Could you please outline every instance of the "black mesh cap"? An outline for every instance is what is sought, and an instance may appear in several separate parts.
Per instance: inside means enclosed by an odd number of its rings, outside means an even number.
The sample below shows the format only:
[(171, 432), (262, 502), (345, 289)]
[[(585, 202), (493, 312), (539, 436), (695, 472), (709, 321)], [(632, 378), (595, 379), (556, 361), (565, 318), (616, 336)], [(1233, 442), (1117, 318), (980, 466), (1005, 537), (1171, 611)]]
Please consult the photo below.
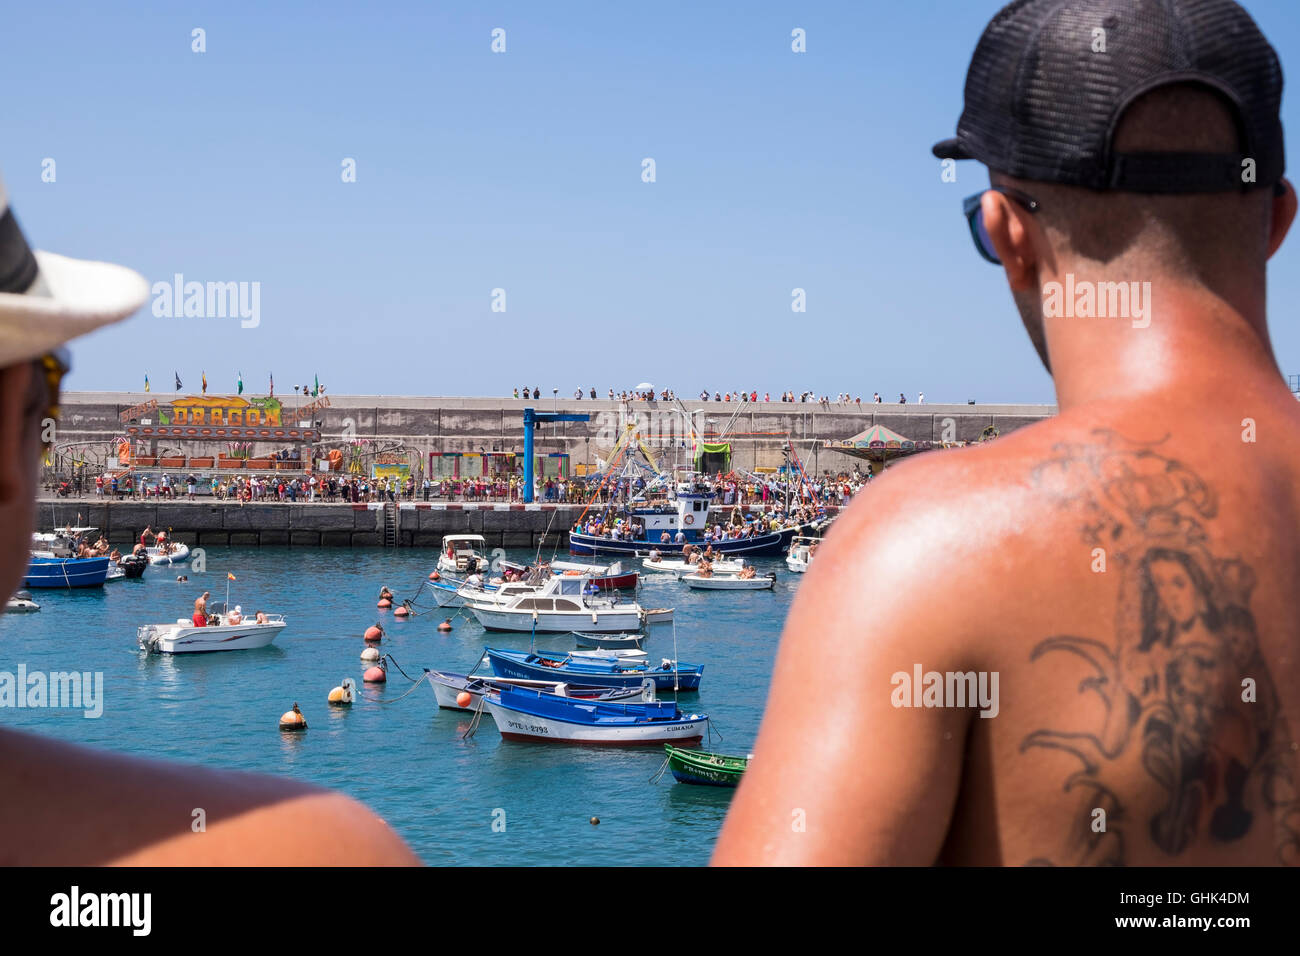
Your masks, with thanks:
[[(1283, 135), (1279, 114), (1283, 77), (1277, 55), (1246, 11), (1233, 0), (1014, 0), (994, 17), (978, 43), (967, 74), (964, 108), (955, 138), (937, 143), (932, 152), (941, 159), (977, 159), (994, 170), (1021, 178), (1098, 189), (1151, 193), (1202, 193), (1275, 186), (1285, 170)], [(1196, 83), (1219, 93), (1234, 110), (1239, 132), (1239, 154), (1115, 153), (1110, 146), (1121, 116), (1140, 95), (1173, 83)], [(1254, 159), (1254, 182), (1242, 173)]]

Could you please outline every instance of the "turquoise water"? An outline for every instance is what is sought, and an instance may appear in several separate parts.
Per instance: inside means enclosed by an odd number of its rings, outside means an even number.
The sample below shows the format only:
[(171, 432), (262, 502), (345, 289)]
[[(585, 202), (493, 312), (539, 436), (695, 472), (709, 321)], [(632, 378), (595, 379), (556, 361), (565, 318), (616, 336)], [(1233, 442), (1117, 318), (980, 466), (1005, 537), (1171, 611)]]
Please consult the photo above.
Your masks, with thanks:
[[(103, 672), (105, 704), (101, 719), (85, 719), (79, 711), (0, 708), (0, 723), (9, 726), (141, 755), (285, 775), (345, 791), (383, 816), (427, 864), (522, 865), (686, 865), (706, 863), (733, 790), (675, 784), (670, 774), (649, 782), (663, 762), (662, 748), (593, 748), (503, 741), (486, 713), (475, 736), (462, 740), (471, 715), (438, 709), (427, 683), (398, 701), (411, 686), (396, 668), (382, 688), (365, 685), (352, 708), (329, 708), (326, 694), (350, 675), (360, 684), (364, 629), (381, 620), (388, 634), (380, 647), (414, 678), (425, 667), (464, 672), (477, 662), (485, 645), (526, 648), (528, 635), (488, 634), (465, 612), (448, 635), (437, 632), (436, 625), (452, 612), (421, 599), (428, 612), (404, 622), (374, 607), (381, 584), (390, 586), (400, 600), (413, 594), (437, 560), (432, 551), (208, 547), (206, 572), (152, 566), (141, 579), (78, 592), (34, 591), (40, 613), (0, 616), (0, 670)], [(777, 558), (754, 563), (779, 573), (774, 592), (694, 592), (672, 578), (645, 575), (637, 599), (648, 607), (675, 607), (678, 659), (706, 665), (701, 692), (683, 696), (684, 707), (711, 715), (714, 734), (704, 747), (732, 753), (749, 753), (760, 720), (782, 621), (798, 580)], [(271, 648), (199, 655), (145, 655), (135, 646), (135, 626), (189, 617), (194, 599), (206, 589), (223, 601), (227, 570), (236, 575), (231, 603), (285, 614), (289, 625)], [(673, 656), (673, 626), (657, 624), (644, 645), (652, 660)], [(310, 725), (306, 734), (281, 734), (277, 719), (297, 700)], [(572, 635), (538, 637), (538, 649), (572, 649)]]

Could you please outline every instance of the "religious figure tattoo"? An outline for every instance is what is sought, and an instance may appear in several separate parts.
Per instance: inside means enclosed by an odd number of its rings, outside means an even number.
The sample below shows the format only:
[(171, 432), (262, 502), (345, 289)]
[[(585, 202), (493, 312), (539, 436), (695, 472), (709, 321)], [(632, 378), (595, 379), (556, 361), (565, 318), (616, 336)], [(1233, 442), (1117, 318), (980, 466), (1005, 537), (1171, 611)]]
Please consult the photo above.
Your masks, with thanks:
[[(1085, 733), (1040, 728), (1024, 737), (1020, 749), (1050, 748), (1071, 753), (1080, 768), (1066, 779), (1063, 790), (1077, 801), (1078, 823), (1060, 852), (1029, 863), (1124, 864), (1126, 834), (1141, 826), (1159, 850), (1175, 858), (1198, 838), (1227, 843), (1243, 838), (1265, 813), (1275, 834), (1278, 861), (1300, 864), (1300, 798), (1295, 777), (1296, 749), (1267, 666), (1260, 653), (1250, 600), (1256, 581), (1252, 568), (1238, 558), (1214, 554), (1206, 528), (1219, 514), (1216, 493), (1188, 466), (1161, 453), (1162, 440), (1142, 445), (1100, 428), (1090, 443), (1060, 443), (1034, 473), (1035, 483), (1063, 508), (1081, 516), (1080, 535), (1118, 581), (1119, 595), (1113, 638), (1058, 634), (1036, 644), (1030, 659), (1066, 652), (1086, 661), (1092, 673), (1079, 684), (1078, 693), (1097, 695), (1105, 717)], [(1148, 774), (1165, 792), (1164, 806), (1145, 820), (1129, 819), (1124, 784), (1136, 772)], [(1105, 827), (1094, 826), (1098, 810), (1105, 810)]]

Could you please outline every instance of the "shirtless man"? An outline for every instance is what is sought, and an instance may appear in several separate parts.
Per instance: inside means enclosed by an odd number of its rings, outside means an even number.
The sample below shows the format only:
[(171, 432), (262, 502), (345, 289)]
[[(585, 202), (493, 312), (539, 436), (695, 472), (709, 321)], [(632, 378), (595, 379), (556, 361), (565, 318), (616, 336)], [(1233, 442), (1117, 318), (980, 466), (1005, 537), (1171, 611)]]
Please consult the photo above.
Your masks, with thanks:
[[(345, 865), (409, 864), (419, 862), (386, 825), (358, 803), (339, 794), (287, 779), (215, 770), (125, 756), (5, 728), (0, 730), (0, 767), (6, 784), (0, 792), (0, 863), (11, 865)], [(0, 594), (11, 595), (25, 575), (33, 525), (44, 419), (57, 417), (58, 382), (66, 363), (58, 349), (66, 340), (132, 314), (148, 297), (148, 285), (134, 272), (104, 263), (81, 262), (44, 253), (33, 256), (8, 207), (5, 190), (0, 183)], [(192, 832), (193, 809), (206, 810), (206, 832)]]
[(193, 622), (195, 626), (200, 627), (206, 626), (208, 620), (207, 611), (207, 601), (211, 592), (205, 591), (200, 597), (195, 600), (194, 605)]
[[(1232, 0), (1137, 5), (1119, 0), (1070, 4), (1030, 0), (991, 23), (974, 56), (958, 138), (935, 147), (939, 157), (979, 159), (995, 184), (971, 204), (973, 238), (1000, 263), (1031, 340), (1054, 378), (1060, 415), (982, 445), (909, 459), (876, 480), (869, 506), (853, 503), (836, 524), (800, 590), (788, 620), (755, 753), (716, 846), (714, 862), (729, 864), (1300, 864), (1300, 625), (1292, 601), (1300, 571), (1300, 410), (1272, 356), (1265, 317), (1266, 262), (1281, 245), (1297, 211), (1296, 192), (1283, 177), (1279, 68), (1271, 48)], [(1118, 318), (1093, 318), (1054, 299), (1067, 281), (1078, 294), (1111, 281), (1150, 283)], [(813, 694), (829, 658), (858, 679), (830, 696)], [(1105, 57), (1089, 53), (1093, 26), (1105, 21), (1114, 39)], [(1046, 90), (1085, 89), (1116, 94), (1066, 103)], [(1235, 98), (1185, 83), (1190, 70)], [(893, 610), (885, 629), (869, 612), (887, 602)], [(977, 705), (961, 698), (981, 678), (985, 692)], [(1171, 8), (1188, 13), (1183, 23), (1165, 22)]]

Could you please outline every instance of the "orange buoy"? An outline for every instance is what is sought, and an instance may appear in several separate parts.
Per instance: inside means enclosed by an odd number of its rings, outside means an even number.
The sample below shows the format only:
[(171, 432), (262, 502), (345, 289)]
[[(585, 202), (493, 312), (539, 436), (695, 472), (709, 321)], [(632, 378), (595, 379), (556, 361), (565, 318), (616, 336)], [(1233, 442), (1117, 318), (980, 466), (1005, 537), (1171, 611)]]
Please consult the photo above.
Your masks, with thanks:
[(457, 705), (462, 708), (468, 708), (472, 702), (473, 698), (471, 694), (467, 691), (461, 691), (456, 698)]
[(361, 652), (360, 659), (367, 662), (376, 661), (380, 659), (379, 651), (373, 647), (367, 647)]
[(379, 642), (382, 638), (384, 631), (379, 625), (375, 625), (368, 628), (364, 633), (364, 640), (368, 642)]
[(363, 681), (367, 683), (382, 683), (386, 682), (386, 672), (381, 665), (376, 665), (369, 668), (364, 672)]
[(377, 607), (381, 609), (385, 609), (391, 607), (391, 600), (385, 598), (377, 601)]
[(449, 618), (438, 624), (437, 630), (441, 632), (450, 632), (452, 629), (451, 619)]
[(411, 613), (409, 608), (405, 605), (401, 605), (394, 609), (394, 615), (397, 617), (406, 617)]
[(328, 696), (328, 703), (333, 706), (350, 706), (355, 698), (355, 681), (351, 678), (345, 678), (339, 686), (332, 689)]
[(440, 581), (440, 576), (439, 572), (435, 570), (429, 574), (429, 579), (433, 581)]
[(282, 731), (289, 731), (294, 732), (307, 730), (307, 723), (304, 716), (300, 710), (299, 705), (295, 702), (291, 710), (282, 715), (279, 722), (279, 729)]

